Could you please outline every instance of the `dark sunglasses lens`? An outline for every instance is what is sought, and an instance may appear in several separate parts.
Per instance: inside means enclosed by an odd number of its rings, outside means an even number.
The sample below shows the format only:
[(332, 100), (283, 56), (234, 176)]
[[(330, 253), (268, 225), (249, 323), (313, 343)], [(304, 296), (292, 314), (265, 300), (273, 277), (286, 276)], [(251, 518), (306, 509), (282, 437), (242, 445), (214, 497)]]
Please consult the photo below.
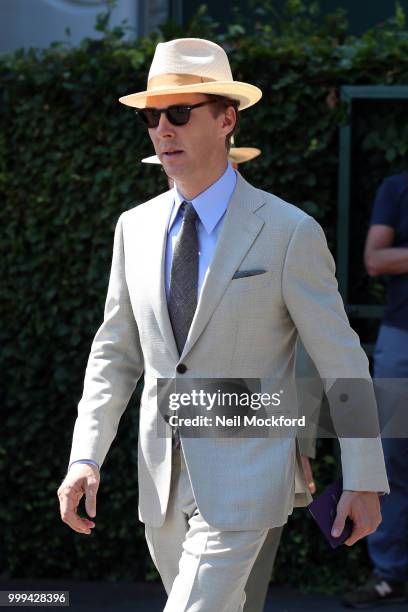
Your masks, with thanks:
[(135, 112), (138, 117), (147, 127), (152, 128), (158, 126), (160, 117), (160, 113), (154, 109), (137, 109)]
[(157, 128), (159, 124), (161, 113), (165, 112), (167, 118), (172, 124), (177, 126), (186, 124), (189, 120), (190, 116), (190, 108), (186, 106), (170, 106), (165, 111), (153, 108), (137, 109), (136, 114), (148, 128)]
[(189, 120), (190, 116), (190, 109), (185, 106), (172, 106), (167, 109), (166, 114), (170, 122), (175, 125), (182, 125), (186, 124)]
[(144, 118), (145, 122), (149, 128), (154, 128), (158, 126), (160, 119), (160, 112), (155, 109), (145, 109), (144, 112)]

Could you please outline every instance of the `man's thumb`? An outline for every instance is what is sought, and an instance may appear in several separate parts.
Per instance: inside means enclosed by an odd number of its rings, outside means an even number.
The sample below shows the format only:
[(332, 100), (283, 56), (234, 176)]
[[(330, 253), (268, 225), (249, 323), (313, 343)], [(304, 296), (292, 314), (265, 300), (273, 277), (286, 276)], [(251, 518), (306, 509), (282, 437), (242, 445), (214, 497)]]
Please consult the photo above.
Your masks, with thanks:
[(344, 529), (345, 525), (346, 516), (343, 512), (343, 511), (338, 508), (337, 511), (336, 517), (332, 527), (331, 534), (334, 537), (340, 537), (340, 536)]
[(96, 502), (97, 484), (93, 483), (85, 486), (85, 508), (88, 516), (92, 517), (96, 517)]

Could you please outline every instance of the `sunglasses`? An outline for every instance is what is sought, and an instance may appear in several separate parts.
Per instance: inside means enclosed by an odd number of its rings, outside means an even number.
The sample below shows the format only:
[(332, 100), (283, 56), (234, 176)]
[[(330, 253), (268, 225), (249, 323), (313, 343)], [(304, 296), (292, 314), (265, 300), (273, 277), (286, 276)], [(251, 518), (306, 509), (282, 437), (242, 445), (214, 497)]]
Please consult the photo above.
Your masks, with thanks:
[(191, 105), (172, 105), (164, 109), (152, 108), (135, 108), (135, 113), (143, 122), (148, 128), (157, 128), (160, 121), (161, 114), (164, 113), (171, 124), (177, 126), (186, 125), (190, 118), (191, 110), (210, 104), (217, 102), (219, 100), (211, 100)]

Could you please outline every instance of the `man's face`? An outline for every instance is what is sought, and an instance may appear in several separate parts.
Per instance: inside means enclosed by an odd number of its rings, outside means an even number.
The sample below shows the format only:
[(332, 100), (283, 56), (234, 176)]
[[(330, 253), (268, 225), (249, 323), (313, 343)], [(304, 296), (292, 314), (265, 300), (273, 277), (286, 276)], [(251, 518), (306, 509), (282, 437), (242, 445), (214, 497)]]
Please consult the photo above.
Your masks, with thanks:
[[(174, 179), (194, 181), (195, 176), (199, 177), (203, 170), (203, 163), (207, 166), (212, 163), (219, 164), (222, 159), (227, 157), (225, 146), (225, 128), (222, 111), (216, 118), (210, 107), (213, 105), (207, 105), (191, 110), (190, 118), (187, 124), (180, 126), (173, 125), (167, 118), (165, 114), (161, 114), (158, 128), (149, 128), (149, 135), (159, 158), (167, 175)], [(193, 105), (210, 99), (203, 94), (171, 94), (173, 95), (154, 96), (148, 97), (147, 106), (162, 109), (172, 105)]]

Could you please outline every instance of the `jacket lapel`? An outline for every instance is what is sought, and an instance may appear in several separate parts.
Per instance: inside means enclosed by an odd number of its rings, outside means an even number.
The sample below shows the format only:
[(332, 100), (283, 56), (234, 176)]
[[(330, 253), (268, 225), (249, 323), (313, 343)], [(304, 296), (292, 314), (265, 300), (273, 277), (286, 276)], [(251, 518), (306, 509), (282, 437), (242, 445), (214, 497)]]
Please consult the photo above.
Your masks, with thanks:
[(265, 221), (253, 213), (265, 203), (261, 191), (249, 185), (238, 172), (237, 184), (227, 209), (222, 230), (220, 234), (214, 255), (205, 279), (187, 340), (180, 359), (183, 359), (197, 341), (204, 329), (221, 299), (239, 265), (260, 231)]
[(152, 307), (161, 333), (165, 343), (177, 363), (179, 359), (179, 355), (172, 328), (168, 312), (165, 285), (165, 265), (168, 223), (173, 204), (173, 190), (163, 195), (163, 202), (160, 203), (160, 210), (152, 210), (150, 227), (150, 231), (146, 231), (146, 262), (148, 262), (146, 269), (149, 275), (148, 284), (150, 291)]

